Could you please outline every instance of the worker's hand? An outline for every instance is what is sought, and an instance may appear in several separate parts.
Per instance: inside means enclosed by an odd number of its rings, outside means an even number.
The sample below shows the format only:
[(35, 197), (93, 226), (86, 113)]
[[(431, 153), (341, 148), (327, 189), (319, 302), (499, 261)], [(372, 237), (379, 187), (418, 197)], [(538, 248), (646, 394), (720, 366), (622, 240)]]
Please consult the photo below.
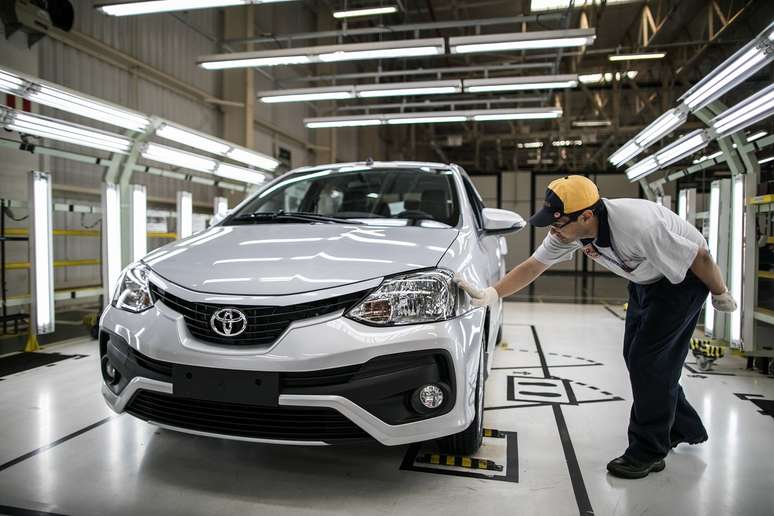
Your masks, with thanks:
[(478, 307), (494, 305), (498, 302), (500, 297), (497, 291), (494, 287), (489, 287), (482, 289), (477, 288), (466, 281), (456, 273), (454, 277), (454, 282), (458, 284), (471, 298), (471, 302), (473, 305)]
[(724, 293), (716, 295), (714, 293), (712, 296), (712, 305), (717, 311), (724, 312), (728, 313), (736, 311), (738, 307), (737, 303), (733, 297), (727, 289)]

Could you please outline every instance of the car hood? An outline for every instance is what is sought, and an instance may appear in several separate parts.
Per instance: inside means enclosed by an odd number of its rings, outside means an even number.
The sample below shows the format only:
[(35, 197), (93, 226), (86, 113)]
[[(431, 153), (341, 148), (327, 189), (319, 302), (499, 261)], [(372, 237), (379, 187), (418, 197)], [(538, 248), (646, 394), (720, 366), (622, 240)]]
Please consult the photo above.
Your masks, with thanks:
[(451, 228), (393, 227), (341, 224), (258, 224), (254, 225), (218, 226), (180, 241), (174, 242), (152, 252), (143, 259), (157, 274), (176, 284), (197, 291), (221, 294), (256, 295), (287, 295), (335, 287), (420, 268), (436, 266), (457, 235), (459, 230)]

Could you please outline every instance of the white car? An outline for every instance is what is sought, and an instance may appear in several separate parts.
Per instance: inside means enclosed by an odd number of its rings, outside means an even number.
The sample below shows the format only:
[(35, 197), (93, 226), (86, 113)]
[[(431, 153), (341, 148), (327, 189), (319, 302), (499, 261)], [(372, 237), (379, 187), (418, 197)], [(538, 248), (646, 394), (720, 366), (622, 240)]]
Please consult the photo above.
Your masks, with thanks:
[(111, 303), (101, 316), (99, 334), (104, 397), (114, 412), (126, 412), (160, 427), (196, 434), (251, 441), (291, 444), (329, 444), (368, 439), (394, 445), (437, 439), (448, 453), (472, 454), (482, 442), (484, 385), (502, 321), (502, 305), (476, 308), (452, 279), (455, 272), (476, 286), (492, 285), (504, 275), (505, 233), (522, 229), (525, 220), (513, 212), (486, 208), (465, 171), (458, 166), (432, 163), (370, 161), (295, 169), (267, 184), (209, 229), (156, 250), (124, 270)]

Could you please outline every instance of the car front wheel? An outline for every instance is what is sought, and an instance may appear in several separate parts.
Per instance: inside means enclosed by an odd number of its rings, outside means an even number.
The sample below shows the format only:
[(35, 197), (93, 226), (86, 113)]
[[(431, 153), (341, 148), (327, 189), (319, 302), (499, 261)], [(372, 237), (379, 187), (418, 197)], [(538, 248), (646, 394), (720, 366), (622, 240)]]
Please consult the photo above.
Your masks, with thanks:
[(485, 339), (482, 339), (480, 350), (478, 373), (475, 397), (475, 415), (469, 426), (461, 432), (443, 438), (438, 441), (442, 452), (454, 455), (459, 455), (468, 456), (473, 454), (478, 451), (482, 443), (483, 437), (484, 398), (485, 384), (485, 357), (484, 353)]

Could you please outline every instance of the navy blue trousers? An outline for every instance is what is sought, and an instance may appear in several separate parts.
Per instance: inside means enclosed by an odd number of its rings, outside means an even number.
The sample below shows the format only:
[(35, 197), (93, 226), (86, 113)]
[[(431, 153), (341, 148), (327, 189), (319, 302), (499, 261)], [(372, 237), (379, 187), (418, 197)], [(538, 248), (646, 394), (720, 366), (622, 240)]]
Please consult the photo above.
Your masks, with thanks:
[(666, 278), (649, 285), (629, 284), (629, 300), (626, 320), (623, 352), (631, 383), (633, 400), (628, 431), (629, 446), (626, 455), (640, 461), (651, 461), (665, 457), (671, 448), (671, 442), (680, 440), (689, 441), (704, 440), (707, 434), (699, 416), (686, 399), (681, 386), (678, 382), (700, 312), (709, 290), (690, 270), (681, 284), (671, 284)]

